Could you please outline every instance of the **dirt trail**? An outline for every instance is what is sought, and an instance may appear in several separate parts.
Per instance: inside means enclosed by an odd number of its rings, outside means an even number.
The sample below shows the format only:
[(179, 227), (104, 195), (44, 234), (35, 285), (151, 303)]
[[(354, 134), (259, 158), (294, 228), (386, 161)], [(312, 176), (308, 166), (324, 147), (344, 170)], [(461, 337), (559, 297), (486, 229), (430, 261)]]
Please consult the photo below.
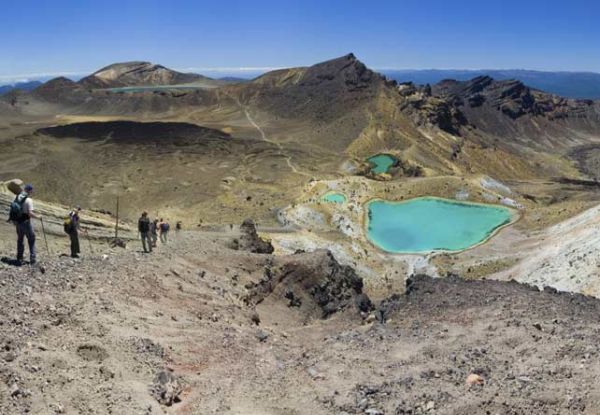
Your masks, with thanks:
[(294, 173), (302, 175), (308, 177), (314, 177), (311, 174), (298, 170), (293, 164), (291, 160), (291, 156), (285, 154), (283, 147), (280, 142), (268, 139), (265, 133), (261, 127), (257, 124), (251, 116), (247, 108), (244, 108), (244, 112), (249, 122), (260, 134), (263, 140), (264, 141), (277, 146), (279, 150), (279, 154), (285, 157), (287, 163), (290, 168)]

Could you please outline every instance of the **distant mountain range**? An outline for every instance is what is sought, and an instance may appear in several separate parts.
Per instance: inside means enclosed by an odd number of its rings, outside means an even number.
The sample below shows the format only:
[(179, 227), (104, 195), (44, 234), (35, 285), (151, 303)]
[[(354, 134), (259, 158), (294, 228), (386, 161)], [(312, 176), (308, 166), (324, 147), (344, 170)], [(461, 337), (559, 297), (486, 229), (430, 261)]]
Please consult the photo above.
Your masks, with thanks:
[(18, 89), (26, 91), (30, 91), (40, 86), (44, 82), (38, 81), (30, 81), (26, 82), (19, 82), (11, 84), (4, 85), (0, 85), (0, 95), (10, 92), (11, 90)]
[(418, 85), (435, 84), (443, 80), (450, 79), (461, 81), (466, 81), (479, 76), (488, 76), (497, 80), (518, 80), (531, 87), (547, 92), (569, 98), (590, 99), (600, 99), (600, 73), (586, 72), (554, 72), (522, 70), (447, 70), (429, 69), (431, 70), (385, 70), (379, 71), (389, 78), (401, 82), (412, 82)]

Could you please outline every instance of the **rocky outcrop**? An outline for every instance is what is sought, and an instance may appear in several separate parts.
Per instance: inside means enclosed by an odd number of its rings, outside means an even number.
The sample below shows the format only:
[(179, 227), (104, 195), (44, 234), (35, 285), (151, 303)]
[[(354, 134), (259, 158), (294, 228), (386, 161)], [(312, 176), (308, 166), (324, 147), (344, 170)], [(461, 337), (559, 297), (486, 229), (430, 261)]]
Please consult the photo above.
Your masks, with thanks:
[(594, 105), (593, 101), (569, 99), (535, 90), (516, 80), (497, 81), (487, 76), (480, 76), (468, 81), (463, 82), (451, 80), (442, 81), (432, 87), (432, 95), (443, 99), (457, 107), (475, 108), (485, 106), (500, 112), (514, 120), (526, 115), (535, 116), (542, 116), (552, 119), (580, 116)]
[(454, 135), (460, 135), (460, 129), (468, 123), (464, 115), (454, 102), (436, 97), (431, 96), (431, 89), (429, 86), (417, 87), (411, 83), (406, 83), (398, 85), (397, 90), (404, 99), (401, 101), (399, 109), (410, 117), (413, 121), (419, 125), (424, 125), (433, 126)]
[(278, 301), (285, 301), (289, 307), (298, 308), (301, 314), (318, 318), (325, 318), (339, 311), (350, 309), (367, 313), (373, 307), (367, 295), (362, 292), (363, 282), (352, 267), (341, 265), (329, 251), (323, 250), (309, 253), (301, 253), (287, 257), (278, 258), (272, 267), (267, 267), (263, 279), (257, 284), (250, 288), (249, 303), (257, 304), (272, 296)]
[(274, 249), (271, 243), (262, 239), (257, 232), (255, 224), (251, 219), (245, 219), (240, 228), (240, 238), (234, 241), (234, 248), (239, 250), (262, 254), (268, 254), (273, 253)]

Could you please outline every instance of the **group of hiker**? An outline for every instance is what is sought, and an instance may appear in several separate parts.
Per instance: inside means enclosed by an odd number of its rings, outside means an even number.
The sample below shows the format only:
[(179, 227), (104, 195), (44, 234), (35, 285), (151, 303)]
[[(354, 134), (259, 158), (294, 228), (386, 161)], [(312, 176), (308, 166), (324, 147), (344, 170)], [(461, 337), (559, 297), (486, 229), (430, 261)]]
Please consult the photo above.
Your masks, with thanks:
[[(32, 196), (34, 187), (30, 184), (26, 184), (10, 205), (8, 221), (13, 223), (16, 227), (17, 239), (17, 265), (21, 265), (24, 260), (24, 255), (25, 247), (24, 242), (27, 238), (30, 258), (29, 264), (33, 265), (37, 262), (36, 251), (36, 237), (32, 221), (32, 219), (37, 219), (41, 221), (43, 227), (43, 217), (34, 211)], [(64, 231), (69, 235), (70, 241), (71, 258), (79, 258), (80, 250), (79, 239), (81, 207), (78, 206), (70, 211), (64, 222)], [(87, 230), (83, 231), (87, 234)]]
[[(138, 229), (142, 243), (143, 250), (146, 254), (152, 252), (152, 249), (157, 247), (157, 243), (160, 234), (160, 240), (162, 244), (167, 244), (170, 227), (169, 223), (162, 218), (160, 219), (155, 219), (151, 221), (146, 211), (144, 211), (138, 221)], [(177, 224), (178, 229), (180, 229), (180, 221)]]
[[(8, 221), (15, 225), (17, 236), (17, 265), (23, 265), (25, 249), (25, 239), (27, 239), (31, 265), (36, 264), (36, 236), (31, 219), (40, 219), (43, 229), (43, 219), (41, 215), (34, 211), (32, 196), (34, 187), (30, 184), (26, 184), (10, 205)], [(158, 238), (162, 244), (167, 244), (170, 227), (169, 223), (163, 219), (150, 220), (148, 213), (144, 211), (138, 222), (138, 227), (144, 252), (149, 253), (157, 246)], [(80, 228), (80, 215), (82, 210), (79, 205), (70, 211), (63, 224), (65, 233), (70, 237), (70, 257), (79, 258), (80, 253), (79, 232), (83, 231), (87, 236), (87, 230)], [(181, 231), (181, 222), (177, 222), (176, 229)]]

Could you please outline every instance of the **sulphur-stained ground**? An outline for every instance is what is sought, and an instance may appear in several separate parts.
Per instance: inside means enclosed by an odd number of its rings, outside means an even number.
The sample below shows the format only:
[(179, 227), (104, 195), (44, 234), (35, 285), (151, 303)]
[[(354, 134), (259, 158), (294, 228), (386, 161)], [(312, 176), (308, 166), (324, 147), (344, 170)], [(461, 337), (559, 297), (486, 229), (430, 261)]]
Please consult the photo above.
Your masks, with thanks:
[[(590, 297), (539, 290), (509, 282), (412, 277), (405, 292), (390, 290), (387, 300), (368, 302), (355, 271), (339, 264), (326, 250), (285, 255), (259, 254), (231, 249), (240, 238), (235, 227), (232, 232), (172, 232), (168, 245), (161, 245), (151, 254), (142, 254), (137, 242), (129, 242), (126, 250), (95, 243), (93, 255), (85, 244), (82, 260), (46, 254), (40, 244), (40, 267), (14, 267), (6, 257), (0, 265), (0, 414), (69, 414), (420, 414), (531, 414), (600, 413), (600, 397), (598, 356), (600, 301)], [(2, 256), (11, 256), (10, 234), (3, 232)], [(50, 248), (60, 246), (56, 237), (50, 237)]]

